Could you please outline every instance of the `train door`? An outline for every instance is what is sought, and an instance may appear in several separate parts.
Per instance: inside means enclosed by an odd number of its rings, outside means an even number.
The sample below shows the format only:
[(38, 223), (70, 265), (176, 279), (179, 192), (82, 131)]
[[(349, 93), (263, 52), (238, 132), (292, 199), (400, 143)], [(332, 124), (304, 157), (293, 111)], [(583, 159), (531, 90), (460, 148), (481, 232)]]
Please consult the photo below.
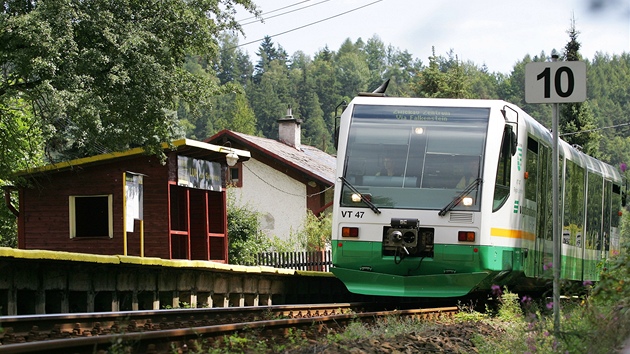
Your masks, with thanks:
[(613, 186), (612, 181), (606, 180), (604, 184), (604, 202), (603, 225), (603, 229), (604, 231), (601, 236), (599, 242), (599, 248), (598, 248), (601, 259), (607, 259), (609, 256), (608, 252), (610, 248), (610, 239), (612, 228), (611, 218), (613, 209), (612, 198)]
[(562, 237), (563, 259), (561, 271), (563, 278), (574, 280), (582, 280), (583, 264), (583, 237), (584, 229), (586, 180), (585, 175), (585, 169), (572, 160), (567, 159), (565, 164), (564, 191), (564, 198), (562, 220)]
[(536, 233), (536, 258), (537, 260), (535, 276), (543, 276), (552, 277), (551, 267), (553, 255), (553, 228), (552, 207), (553, 203), (552, 198), (553, 194), (551, 192), (553, 183), (552, 178), (552, 149), (539, 143), (539, 170), (537, 196), (538, 203)]
[(525, 200), (521, 208), (521, 212), (523, 220), (524, 230), (522, 238), (522, 246), (526, 256), (523, 261), (524, 270), (526, 275), (532, 277), (538, 275), (538, 266), (540, 259), (538, 248), (539, 247), (536, 236), (539, 217), (540, 201), (540, 158), (538, 152), (538, 142), (531, 137), (528, 137), (526, 158), (525, 165)]
[(587, 175), (587, 205), (586, 228), (584, 257), (584, 279), (589, 280), (596, 280), (598, 276), (598, 264), (601, 259), (601, 242), (603, 233), (605, 229), (602, 221), (605, 220), (604, 203), (604, 181), (602, 177), (594, 173), (589, 171)]

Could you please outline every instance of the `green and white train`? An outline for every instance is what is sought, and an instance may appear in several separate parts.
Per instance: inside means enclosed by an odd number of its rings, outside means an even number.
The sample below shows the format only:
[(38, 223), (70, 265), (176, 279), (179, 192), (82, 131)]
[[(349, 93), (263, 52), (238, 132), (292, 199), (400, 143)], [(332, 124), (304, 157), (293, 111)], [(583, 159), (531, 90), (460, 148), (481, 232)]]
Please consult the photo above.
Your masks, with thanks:
[[(355, 294), (412, 297), (459, 297), (474, 291), (488, 291), (495, 285), (512, 287), (515, 291), (541, 289), (553, 278), (552, 249), (552, 137), (551, 132), (519, 108), (504, 101), (490, 100), (397, 98), (368, 94), (354, 98), (341, 115), (338, 134), (338, 150), (333, 222), (333, 273)], [(562, 231), (561, 278), (578, 282), (598, 280), (598, 265), (619, 250), (619, 223), (622, 207), (622, 187), (625, 182), (617, 169), (560, 141), (559, 175), (560, 179), (559, 221)]]

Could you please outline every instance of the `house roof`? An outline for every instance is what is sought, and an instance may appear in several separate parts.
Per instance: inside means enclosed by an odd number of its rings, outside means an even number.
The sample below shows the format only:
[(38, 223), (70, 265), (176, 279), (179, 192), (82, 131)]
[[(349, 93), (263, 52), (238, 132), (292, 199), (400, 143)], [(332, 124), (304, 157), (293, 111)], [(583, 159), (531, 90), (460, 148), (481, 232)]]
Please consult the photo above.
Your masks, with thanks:
[(314, 147), (302, 144), (299, 150), (295, 148), (277, 140), (254, 136), (228, 130), (223, 130), (204, 141), (212, 143), (217, 143), (223, 138), (230, 140), (237, 141), (242, 145), (253, 151), (257, 151), (283, 163), (313, 178), (326, 185), (333, 185), (335, 176), (336, 164), (336, 158), (329, 154)]
[[(251, 156), (249, 151), (234, 149), (228, 147), (215, 145), (189, 139), (179, 139), (170, 144), (164, 143), (162, 145), (165, 150), (177, 151), (178, 154), (200, 159), (214, 159), (220, 156), (220, 154), (236, 153), (240, 159), (248, 160)], [(115, 159), (140, 155), (145, 153), (145, 149), (141, 147), (137, 147), (126, 151), (109, 153), (46, 165), (25, 170), (15, 173), (16, 176), (23, 176), (40, 173), (49, 172), (57, 172), (77, 167), (108, 162)]]

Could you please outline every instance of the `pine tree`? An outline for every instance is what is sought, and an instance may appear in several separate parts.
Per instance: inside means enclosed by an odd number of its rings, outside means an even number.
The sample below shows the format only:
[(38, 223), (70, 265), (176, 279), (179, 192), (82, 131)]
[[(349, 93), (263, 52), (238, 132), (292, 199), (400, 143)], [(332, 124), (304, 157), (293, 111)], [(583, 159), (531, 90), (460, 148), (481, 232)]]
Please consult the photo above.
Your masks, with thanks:
[[(587, 154), (597, 157), (599, 153), (599, 141), (601, 137), (600, 133), (596, 131), (595, 118), (587, 101), (583, 103), (569, 103), (561, 105), (559, 124), (559, 131), (562, 138), (570, 144), (580, 148)], [(577, 39), (579, 34), (575, 27), (575, 19), (572, 19), (571, 26), (568, 32), (570, 40), (565, 46), (563, 56), (564, 61), (578, 61), (582, 58), (579, 52), (581, 44)]]

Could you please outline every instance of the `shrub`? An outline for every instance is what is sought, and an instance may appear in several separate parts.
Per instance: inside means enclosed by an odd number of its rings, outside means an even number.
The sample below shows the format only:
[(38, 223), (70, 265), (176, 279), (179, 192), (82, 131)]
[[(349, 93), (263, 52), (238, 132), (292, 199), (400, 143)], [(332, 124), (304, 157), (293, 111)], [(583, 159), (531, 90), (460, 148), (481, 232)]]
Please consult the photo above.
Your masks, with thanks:
[(332, 217), (330, 213), (326, 213), (320, 217), (316, 216), (309, 210), (301, 229), (297, 232), (297, 238), (302, 248), (308, 251), (324, 250), (328, 245), (330, 245), (332, 233)]
[[(0, 247), (8, 247), (17, 248), (17, 219), (15, 215), (9, 210), (4, 201), (4, 190), (0, 190), (2, 201), (0, 201)], [(11, 192), (11, 201), (13, 205), (17, 205), (17, 192)], [(0, 181), (0, 185), (5, 183), (1, 180)]]

